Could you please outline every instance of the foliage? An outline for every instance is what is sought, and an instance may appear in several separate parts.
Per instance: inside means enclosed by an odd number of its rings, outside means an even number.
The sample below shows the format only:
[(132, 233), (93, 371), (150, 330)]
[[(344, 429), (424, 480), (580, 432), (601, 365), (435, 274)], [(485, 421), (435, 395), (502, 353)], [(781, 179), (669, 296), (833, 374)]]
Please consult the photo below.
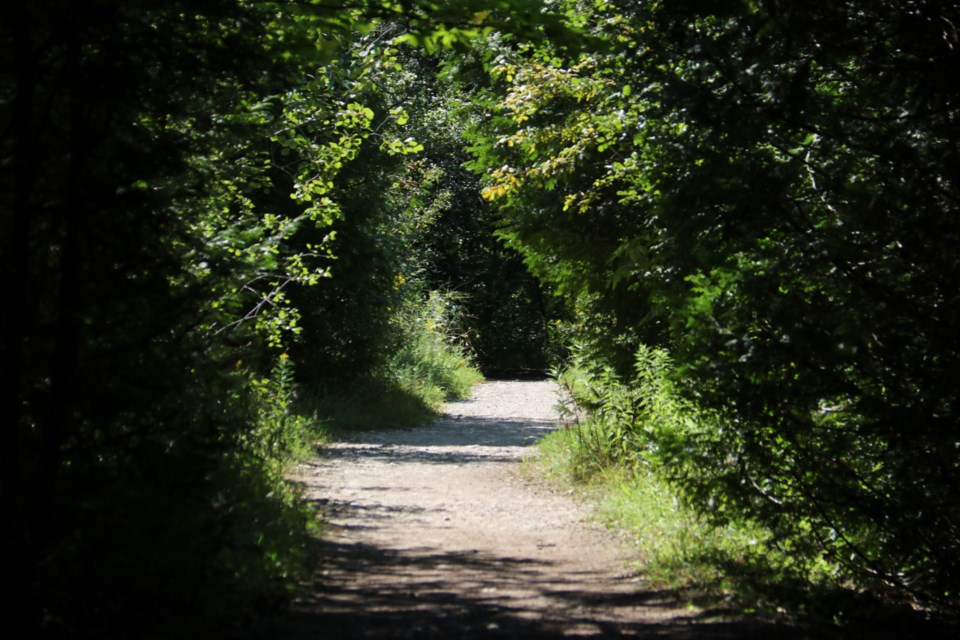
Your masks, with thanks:
[(365, 430), (409, 428), (424, 424), (435, 416), (435, 408), (428, 399), (417, 393), (418, 389), (413, 385), (404, 383), (394, 378), (370, 375), (365, 377), (351, 379), (348, 384), (339, 385), (332, 381), (315, 391), (298, 399), (297, 408), (302, 414), (315, 417), (318, 426), (328, 438), (336, 439), (340, 434)]
[(469, 349), (462, 326), (458, 326), (462, 320), (455, 296), (432, 291), (426, 301), (406, 310), (403, 329), (405, 336), (400, 349), (392, 354), (387, 365), (387, 371), (405, 384), (411, 386), (434, 407), (438, 407), (443, 401), (463, 398), (467, 396), (471, 387), (482, 379), (480, 373), (471, 366)]
[[(0, 144), (5, 168), (0, 175), (0, 275), (7, 302), (0, 332), (0, 421), (2, 429), (0, 499), (10, 517), (4, 530), (3, 561), (7, 576), (17, 587), (12, 605), (25, 632), (98, 636), (122, 634), (134, 624), (164, 636), (199, 633), (233, 612), (287, 596), (306, 557), (303, 538), (309, 521), (278, 473), (299, 423), (285, 416), (290, 378), (283, 366), (269, 374), (280, 345), (298, 331), (297, 315), (285, 296), (290, 284), (311, 285), (325, 275), (329, 256), (325, 240), (296, 245), (295, 232), (307, 226), (328, 226), (338, 211), (313, 197), (337, 170), (336, 160), (351, 152), (346, 140), (365, 127), (366, 111), (349, 102), (331, 115), (331, 141), (293, 137), (283, 115), (296, 110), (297, 85), (324, 60), (317, 33), (329, 28), (329, 13), (284, 12), (267, 3), (224, 1), (152, 3), (48, 2), (4, 7), (0, 31)], [(293, 156), (281, 167), (273, 154)]]
[[(363, 132), (355, 154), (344, 159), (330, 185), (340, 213), (327, 229), (306, 228), (297, 234), (298, 242), (310, 245), (323, 239), (336, 258), (327, 269), (335, 276), (310, 287), (294, 286), (290, 297), (303, 315), (301, 340), (291, 352), (300, 364), (300, 380), (309, 388), (343, 388), (351, 378), (367, 385), (372, 377), (398, 378), (391, 354), (428, 355), (412, 346), (409, 317), (424, 312), (419, 308), (431, 300), (431, 291), (456, 290), (465, 340), (463, 346), (477, 353), (480, 365), (487, 369), (542, 365), (545, 335), (538, 289), (515, 254), (507, 253), (492, 236), (493, 223), (477, 196), (477, 180), (458, 165), (463, 160), (461, 123), (451, 105), (455, 98), (454, 85), (436, 76), (441, 59), (392, 44), (403, 23), (394, 22), (382, 24), (365, 36), (343, 40), (339, 65), (325, 73), (305, 104), (318, 105), (347, 93), (376, 115)], [(301, 135), (316, 138), (307, 125)], [(408, 362), (402, 366), (412, 374), (415, 367)], [(436, 387), (429, 382), (423, 391)]]
[(595, 444), (610, 439), (601, 423), (590, 420), (551, 433), (538, 444), (539, 454), (536, 464), (547, 477), (563, 485), (573, 484), (597, 505), (596, 515), (607, 526), (627, 534), (631, 542), (633, 560), (644, 581), (655, 588), (691, 589), (691, 596), (728, 596), (738, 592), (737, 570), (764, 571), (782, 580), (791, 561), (769, 545), (771, 534), (759, 528), (740, 525), (714, 526), (680, 500), (673, 487), (648, 468), (629, 468), (605, 458)]
[(570, 21), (596, 38), (590, 48), (574, 56), (547, 43), (523, 44), (505, 36), (491, 37), (472, 54), (488, 73), (476, 103), (472, 166), (485, 178), (484, 197), (502, 207), (505, 237), (537, 275), (568, 300), (581, 327), (580, 337), (616, 375), (629, 376), (640, 345), (666, 348), (674, 361), (666, 376), (683, 406), (695, 407), (700, 429), (654, 427), (657, 445), (674, 456), (690, 501), (721, 522), (756, 517), (801, 554), (828, 557), (861, 585), (934, 606), (956, 607), (958, 588), (958, 472), (955, 322), (960, 304), (951, 283), (960, 275), (952, 248), (956, 238), (956, 97), (945, 74), (957, 70), (956, 7), (924, 2), (830, 3), (811, 8), (772, 2), (593, 3), (558, 2)]
[(397, 323), (402, 337), (396, 350), (386, 353), (375, 370), (355, 373), (346, 381), (328, 379), (296, 403), (299, 413), (314, 416), (317, 422), (332, 435), (355, 430), (390, 428), (408, 428), (431, 420), (444, 401), (466, 397), (473, 385), (484, 378), (473, 364), (469, 347), (464, 341), (454, 295), (431, 292), (425, 299), (412, 301), (391, 320)]
[[(121, 636), (132, 626), (153, 628), (158, 636), (200, 634), (230, 613), (287, 595), (305, 558), (302, 538), (309, 519), (282, 480), (282, 464), (296, 452), (304, 421), (291, 414), (292, 372), (284, 356), (296, 339), (326, 337), (303, 319), (306, 290), (328, 283), (335, 263), (383, 293), (416, 269), (404, 256), (401, 270), (379, 271), (358, 257), (364, 245), (403, 256), (404, 234), (378, 248), (395, 223), (415, 227), (441, 205), (420, 199), (440, 174), (407, 158), (422, 147), (398, 132), (409, 116), (395, 93), (376, 91), (376, 82), (400, 71), (392, 41), (400, 32), (375, 29), (376, 19), (407, 14), (406, 38), (431, 46), (459, 43), (508, 20), (515, 5), (537, 13), (538, 3), (496, 2), (497, 16), (475, 3), (395, 2), (372, 0), (341, 8), (315, 1), (280, 3), (233, 0), (164, 3), (43, 0), (4, 6), (0, 18), (0, 281), (6, 304), (0, 320), (0, 501), (9, 517), (3, 533), (3, 567), (16, 592), (13, 627), (57, 635)], [(401, 333), (391, 312), (367, 314), (368, 307), (343, 305), (345, 316), (389, 337), (369, 344), (388, 353)], [(423, 293), (418, 285), (395, 295), (398, 310)], [(333, 330), (327, 342), (348, 351), (353, 337)], [(351, 54), (344, 46), (347, 32), (369, 34)], [(317, 313), (330, 313), (346, 298), (332, 297)], [(371, 204), (366, 216), (363, 198), (373, 192), (384, 198)]]
[(456, 55), (416, 57), (425, 98), (423, 108), (412, 114), (418, 128), (417, 136), (425, 145), (424, 157), (443, 171), (443, 184), (449, 195), (450, 205), (442, 210), (424, 240), (427, 259), (425, 277), (431, 288), (457, 292), (470, 343), (483, 370), (494, 374), (525, 369), (545, 369), (552, 355), (548, 319), (557, 313), (556, 305), (542, 293), (539, 283), (529, 272), (517, 252), (508, 248), (495, 236), (499, 221), (495, 211), (477, 196), (481, 187), (478, 177), (462, 166), (470, 157), (465, 151), (464, 133), (471, 119), (471, 114), (463, 99), (458, 68), (460, 60)]

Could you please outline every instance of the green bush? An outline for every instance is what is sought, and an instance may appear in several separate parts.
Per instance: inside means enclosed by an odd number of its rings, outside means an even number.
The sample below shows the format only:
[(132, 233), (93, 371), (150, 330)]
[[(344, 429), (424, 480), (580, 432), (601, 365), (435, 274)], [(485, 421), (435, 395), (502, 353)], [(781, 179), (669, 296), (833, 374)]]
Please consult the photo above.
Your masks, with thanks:
[(461, 321), (458, 295), (433, 291), (421, 302), (410, 306), (400, 315), (399, 322), (403, 337), (399, 350), (391, 355), (385, 367), (388, 376), (395, 378), (405, 387), (424, 397), (428, 404), (437, 406), (445, 400), (457, 399), (466, 396), (473, 385), (482, 380), (482, 376), (473, 365), (466, 332)]
[[(283, 475), (290, 461), (305, 449), (311, 437), (307, 420), (290, 412), (292, 394), (290, 362), (281, 359), (269, 377), (253, 380), (241, 370), (225, 376), (200, 366), (163, 384), (176, 392), (158, 396), (149, 414), (125, 414), (122, 420), (91, 425), (86, 435), (93, 447), (75, 449), (63, 475), (57, 503), (43, 506), (53, 511), (59, 537), (39, 564), (34, 580), (21, 588), (35, 592), (44, 614), (42, 629), (53, 637), (201, 637), (250, 615), (288, 602), (311, 569), (311, 535), (316, 518)], [(176, 371), (169, 353), (165, 365)]]
[(600, 453), (599, 445), (610, 437), (599, 422), (588, 420), (551, 434), (539, 443), (541, 471), (554, 481), (579, 487), (596, 505), (596, 515), (607, 526), (626, 533), (631, 541), (632, 559), (644, 579), (655, 588), (690, 588), (696, 593), (716, 595), (732, 593), (739, 586), (736, 582), (737, 573), (730, 570), (733, 564), (744, 568), (766, 562), (768, 569), (785, 561), (768, 545), (772, 535), (758, 526), (743, 523), (715, 526), (683, 502), (675, 487), (648, 467), (633, 467), (618, 463)]
[[(554, 371), (566, 397), (562, 412), (566, 426), (540, 442), (544, 472), (558, 480), (587, 488), (598, 504), (598, 514), (608, 525), (628, 532), (633, 539), (645, 577), (660, 585), (692, 588), (697, 592), (742, 596), (751, 606), (773, 603), (761, 592), (777, 583), (800, 585), (790, 597), (805, 589), (839, 584), (843, 577), (839, 567), (790, 538), (717, 500), (724, 494), (698, 490), (706, 480), (697, 461), (708, 438), (719, 448), (725, 436), (709, 416), (679, 396), (669, 378), (673, 367), (664, 351), (642, 347), (636, 354), (635, 375), (626, 382), (608, 367), (592, 365), (582, 350), (571, 366)], [(733, 481), (733, 472), (709, 478), (719, 485)]]
[(393, 333), (397, 336), (392, 349), (384, 347), (380, 364), (368, 371), (361, 371), (351, 376), (326, 378), (316, 385), (306, 387), (305, 392), (296, 404), (300, 413), (314, 416), (324, 428), (334, 433), (353, 430), (410, 427), (429, 421), (444, 402), (466, 396), (473, 385), (482, 380), (483, 376), (473, 365), (473, 360), (460, 319), (457, 295), (433, 292), (424, 297), (407, 302), (390, 320)]

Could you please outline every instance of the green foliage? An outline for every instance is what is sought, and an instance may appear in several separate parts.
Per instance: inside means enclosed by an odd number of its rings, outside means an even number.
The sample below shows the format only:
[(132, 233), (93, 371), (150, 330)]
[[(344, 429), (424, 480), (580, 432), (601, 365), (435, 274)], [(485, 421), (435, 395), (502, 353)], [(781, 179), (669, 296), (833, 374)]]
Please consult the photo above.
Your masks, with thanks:
[[(420, 307), (431, 300), (430, 291), (456, 290), (465, 340), (484, 369), (543, 365), (545, 334), (538, 288), (515, 254), (505, 251), (493, 236), (494, 222), (476, 197), (477, 180), (460, 167), (463, 125), (451, 107), (458, 94), (451, 83), (436, 76), (441, 59), (391, 45), (391, 36), (401, 31), (400, 23), (388, 23), (359, 39), (345, 42), (340, 64), (324, 74), (325, 93), (316, 93), (309, 104), (320, 104), (326, 95), (350, 94), (380, 115), (354, 158), (344, 161), (333, 183), (340, 215), (322, 234), (336, 259), (328, 268), (334, 276), (313, 287), (294, 287), (290, 296), (303, 315), (301, 340), (291, 352), (300, 364), (300, 380), (309, 387), (343, 387), (349, 378), (367, 385), (370, 378), (397, 379), (398, 366), (420, 380), (450, 366), (412, 361), (441, 351), (414, 344), (431, 336), (410, 333), (411, 317), (422, 315)], [(309, 228), (299, 232), (298, 241), (310, 245), (316, 232)], [(437, 385), (427, 380), (421, 392), (436, 399)], [(397, 155), (398, 145), (409, 150), (421, 147), (415, 154)], [(399, 353), (405, 363), (398, 365), (393, 355)]]
[[(519, 44), (509, 37), (492, 36), (472, 53), (487, 72), (474, 101), (473, 168), (485, 179), (484, 198), (501, 206), (506, 242), (521, 252), (532, 271), (568, 301), (579, 337), (602, 365), (631, 386), (648, 384), (643, 370), (661, 368), (649, 351), (633, 381), (634, 357), (643, 344), (667, 351), (673, 360), (663, 381), (674, 403), (650, 413), (642, 391), (623, 406), (606, 397), (601, 405), (627, 420), (653, 416), (653, 423), (614, 434), (611, 446), (672, 459), (685, 492), (717, 520), (758, 519), (803, 555), (836, 563), (859, 586), (936, 608), (958, 606), (958, 456), (956, 319), (960, 305), (953, 283), (960, 275), (952, 247), (960, 230), (956, 223), (956, 101), (943, 74), (958, 67), (956, 35), (944, 25), (957, 23), (956, 7), (924, 2), (835, 3), (801, 8), (774, 3), (599, 3), (561, 2), (571, 22), (597, 39), (573, 57), (548, 43)], [(692, 423), (669, 414), (692, 411)], [(671, 418), (657, 423), (658, 410)]]
[(283, 353), (278, 357), (276, 365), (267, 377), (250, 379), (250, 384), (256, 395), (257, 416), (254, 430), (241, 435), (239, 442), (244, 455), (250, 455), (259, 460), (273, 472), (276, 484), (282, 484), (283, 473), (289, 461), (299, 459), (312, 451), (313, 440), (320, 436), (305, 415), (297, 410), (293, 365), (287, 354)]
[[(293, 346), (292, 355), (300, 364), (300, 381), (312, 387), (328, 384), (331, 379), (368, 376), (379, 366), (385, 356), (398, 346), (399, 334), (392, 318), (407, 301), (419, 295), (418, 283), (423, 257), (416, 245), (445, 202), (443, 193), (434, 188), (442, 174), (434, 167), (405, 154), (417, 145), (404, 129), (408, 118), (403, 92), (413, 79), (401, 66), (398, 51), (389, 41), (398, 29), (388, 23), (357, 39), (343, 38), (340, 60), (313, 81), (303, 101), (311, 110), (337, 110), (340, 98), (347, 94), (357, 101), (354, 113), (363, 123), (350, 154), (338, 160), (337, 174), (325, 184), (331, 204), (338, 211), (329, 228), (302, 227), (295, 241), (311, 246), (326, 242), (337, 259), (329, 268), (334, 277), (313, 286), (297, 286), (290, 290), (293, 302), (303, 315), (301, 340)], [(299, 116), (298, 134), (312, 141), (327, 139), (330, 127), (308, 110)]]
[(402, 336), (400, 348), (387, 354), (375, 370), (351, 376), (346, 382), (328, 379), (317, 389), (313, 390), (296, 403), (300, 414), (311, 415), (331, 433), (370, 429), (403, 428), (420, 425), (434, 417), (443, 402), (466, 396), (473, 385), (482, 380), (482, 376), (472, 363), (472, 358), (461, 331), (455, 296), (433, 292), (423, 300), (412, 302), (393, 318)]
[[(758, 527), (741, 524), (716, 527), (680, 500), (674, 487), (648, 468), (628, 468), (599, 455), (594, 443), (608, 439), (600, 423), (589, 421), (551, 434), (538, 443), (540, 456), (536, 463), (547, 477), (563, 485), (572, 484), (589, 497), (590, 502), (596, 504), (596, 517), (609, 527), (624, 533), (630, 537), (633, 561), (642, 578), (655, 588), (689, 589), (692, 596), (727, 596), (739, 593), (738, 573), (765, 571), (768, 578), (785, 579), (790, 559), (769, 545), (772, 535)], [(743, 602), (756, 607), (755, 602)]]
[(797, 548), (795, 539), (783, 536), (783, 531), (728, 508), (722, 485), (731, 477), (716, 476), (711, 480), (722, 487), (711, 495), (688, 490), (707, 483), (694, 459), (703, 455), (705, 438), (715, 445), (723, 442), (723, 434), (677, 394), (669, 379), (671, 365), (663, 352), (643, 348), (637, 357), (636, 374), (625, 382), (608, 368), (591, 368), (582, 353), (573, 365), (554, 372), (563, 390), (565, 427), (541, 441), (537, 464), (549, 479), (581, 489), (596, 506), (596, 515), (608, 526), (631, 536), (637, 569), (652, 586), (677, 589), (681, 595), (712, 608), (720, 597), (749, 611), (776, 616), (785, 613), (819, 624), (847, 624), (855, 611), (874, 617), (879, 603), (842, 593), (844, 576), (840, 566)]
[(350, 379), (349, 383), (340, 385), (332, 381), (300, 398), (297, 403), (298, 411), (306, 415), (314, 416), (320, 429), (334, 440), (339, 434), (354, 431), (407, 428), (422, 425), (436, 416), (436, 406), (431, 403), (431, 399), (423, 397), (415, 385), (407, 384), (394, 378), (370, 375)]
[[(306, 558), (305, 536), (310, 519), (281, 479), (280, 468), (300, 423), (284, 416), (291, 387), (283, 366), (269, 374), (279, 346), (297, 331), (296, 312), (287, 305), (286, 287), (314, 283), (327, 272), (328, 252), (323, 239), (310, 246), (293, 243), (294, 232), (309, 224), (328, 226), (330, 216), (303, 203), (271, 155), (281, 147), (297, 155), (293, 168), (338, 157), (338, 147), (285, 137), (281, 116), (295, 107), (292, 88), (323, 59), (315, 45), (323, 17), (286, 14), (261, 3), (212, 0), (200, 3), (36, 3), (3, 9), (0, 31), (4, 63), (0, 69), (0, 148), (13, 169), (0, 174), (0, 277), (9, 303), (0, 332), (0, 421), (2, 429), (0, 499), (9, 515), (2, 538), (5, 575), (18, 586), (11, 604), (23, 633), (98, 637), (127, 635), (134, 628), (162, 637), (198, 635), (235, 614), (288, 598)], [(348, 104), (337, 134), (364, 127)]]
[[(450, 71), (459, 62), (455, 55), (431, 55), (400, 48), (405, 75), (402, 83), (404, 111), (410, 118), (405, 130), (424, 147), (416, 160), (436, 175), (426, 194), (433, 193), (433, 216), (418, 238), (409, 242), (406, 249), (414, 249), (420, 258), (418, 278), (428, 289), (458, 292), (462, 319), (479, 366), (486, 371), (545, 367), (548, 354), (546, 319), (553, 311), (516, 252), (508, 249), (495, 237), (498, 221), (495, 213), (476, 196), (480, 187), (477, 177), (461, 166), (469, 158), (464, 149), (464, 131), (471, 117), (464, 111), (462, 90)], [(414, 201), (424, 200), (420, 194)]]
[(465, 398), (474, 384), (482, 380), (482, 375), (473, 368), (456, 296), (432, 292), (425, 301), (406, 310), (402, 321), (404, 337), (401, 348), (391, 356), (386, 366), (389, 374), (413, 389), (431, 405), (437, 407), (444, 401)]
[[(572, 486), (594, 506), (597, 519), (630, 538), (639, 578), (654, 588), (668, 588), (694, 605), (710, 609), (735, 605), (742, 612), (801, 623), (834, 634), (839, 628), (844, 635), (891, 637), (907, 632), (935, 637), (950, 637), (949, 625), (942, 629), (909, 606), (894, 606), (867, 591), (851, 590), (842, 566), (797, 547), (797, 538), (730, 510), (710, 496), (688, 492), (691, 482), (683, 474), (700, 471), (689, 460), (704, 450), (698, 438), (723, 435), (699, 426), (667, 380), (670, 365), (663, 355), (646, 350), (638, 356), (638, 371), (635, 382), (623, 383), (607, 369), (591, 371), (581, 354), (575, 365), (554, 371), (561, 385), (565, 426), (539, 442), (539, 455), (533, 462), (538, 472), (565, 488)], [(664, 452), (662, 437), (650, 435), (651, 423), (670, 429), (672, 421), (673, 441), (686, 444)], [(618, 446), (624, 432), (638, 435), (631, 447)], [(618, 407), (617, 416), (601, 407)], [(722, 490), (716, 493), (720, 501), (726, 498)]]
[[(252, 611), (288, 601), (309, 568), (312, 515), (282, 478), (282, 464), (301, 437), (289, 416), (279, 424), (291, 392), (281, 383), (269, 383), (256, 392), (249, 389), (240, 373), (224, 377), (215, 367), (193, 365), (189, 372), (174, 366), (162, 369), (165, 379), (152, 387), (163, 394), (153, 398), (150, 413), (136, 414), (137, 400), (124, 409), (124, 430), (90, 426), (84, 448), (71, 451), (70, 462), (61, 472), (54, 524), (58, 529), (28, 588), (41, 589), (46, 633), (98, 637), (124, 634), (135, 628), (142, 637), (199, 636), (223, 625), (241, 610)], [(213, 380), (230, 402), (209, 402)], [(181, 353), (179, 365), (191, 361)], [(168, 366), (173, 354), (165, 349)], [(154, 364), (153, 375), (162, 371)]]

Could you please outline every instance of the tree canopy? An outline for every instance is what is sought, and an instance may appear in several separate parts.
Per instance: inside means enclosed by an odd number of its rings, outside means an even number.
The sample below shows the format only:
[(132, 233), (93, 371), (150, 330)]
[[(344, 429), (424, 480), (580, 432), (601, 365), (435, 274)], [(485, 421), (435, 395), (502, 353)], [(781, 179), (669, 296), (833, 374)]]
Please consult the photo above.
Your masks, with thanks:
[[(378, 376), (450, 381), (471, 355), (487, 370), (543, 367), (570, 351), (633, 393), (615, 412), (621, 425), (610, 435), (625, 460), (658, 468), (695, 507), (718, 522), (746, 519), (761, 523), (800, 556), (836, 563), (839, 579), (926, 606), (956, 610), (960, 588), (960, 432), (958, 425), (958, 221), (960, 5), (926, 0), (861, 2), (542, 0), (366, 0), (350, 3), (225, 0), (133, 2), (43, 0), (0, 8), (0, 330), (0, 502), (8, 512), (3, 559), (19, 589), (18, 614), (35, 627), (109, 632), (108, 625), (200, 602), (205, 614), (289, 596), (308, 552), (301, 536), (309, 520), (282, 479), (294, 396)], [(653, 401), (667, 395), (670, 413)]]
[(956, 240), (958, 103), (948, 78), (958, 70), (957, 6), (920, 2), (834, 3), (788, 6), (778, 2), (670, 3), (564, 2), (568, 17), (601, 45), (568, 57), (547, 43), (531, 46), (493, 39), (480, 54), (490, 81), (478, 94), (473, 166), (485, 176), (484, 197), (501, 206), (504, 238), (524, 254), (532, 270), (572, 301), (580, 315), (583, 338), (599, 359), (630, 377), (637, 349), (664, 348), (672, 360), (667, 376), (698, 417), (696, 428), (637, 438), (702, 509), (721, 520), (751, 515), (798, 543), (823, 552), (863, 579), (894, 586), (925, 600), (952, 602), (957, 594), (958, 487), (956, 318), (958, 313)]

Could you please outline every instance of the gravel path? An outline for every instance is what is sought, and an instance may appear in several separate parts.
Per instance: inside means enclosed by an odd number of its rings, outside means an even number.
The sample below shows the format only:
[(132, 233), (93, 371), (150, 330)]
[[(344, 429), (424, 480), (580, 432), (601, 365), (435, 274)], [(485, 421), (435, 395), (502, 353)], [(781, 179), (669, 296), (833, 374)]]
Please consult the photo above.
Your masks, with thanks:
[(443, 416), (431, 425), (416, 429), (362, 432), (328, 448), (319, 459), (301, 467), (296, 480), (304, 484), (307, 498), (321, 503), (329, 526), (323, 543), (325, 562), (314, 596), (299, 604), (292, 616), (262, 635), (271, 638), (515, 638), (604, 637), (713, 638), (769, 637), (770, 630), (758, 624), (707, 622), (662, 594), (642, 589), (638, 578), (626, 572), (622, 546), (606, 532), (589, 523), (585, 507), (519, 474), (521, 458), (534, 454), (531, 444), (556, 427), (554, 385), (545, 381), (496, 381), (480, 384), (471, 399), (447, 404)]

